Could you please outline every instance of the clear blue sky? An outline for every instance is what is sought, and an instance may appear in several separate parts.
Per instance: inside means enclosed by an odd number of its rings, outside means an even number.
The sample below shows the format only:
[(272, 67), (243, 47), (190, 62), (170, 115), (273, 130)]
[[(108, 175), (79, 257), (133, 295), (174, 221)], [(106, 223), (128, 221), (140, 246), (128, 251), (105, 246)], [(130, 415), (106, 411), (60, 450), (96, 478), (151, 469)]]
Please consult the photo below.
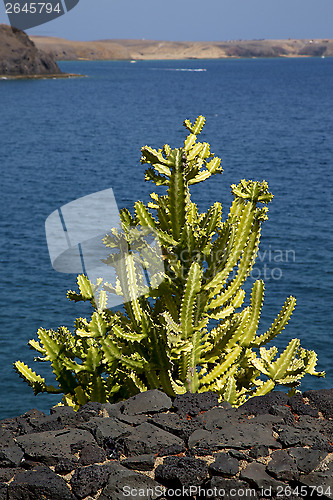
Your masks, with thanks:
[[(28, 33), (51, 36), (58, 36), (74, 40), (92, 40), (110, 38), (126, 38), (170, 40), (225, 40), (232, 39), (277, 38), (333, 38), (333, 0), (169, 0), (165, 2), (158, 0), (80, 0), (79, 4), (71, 11), (60, 18), (28, 31)], [(8, 22), (3, 3), (0, 2), (0, 22)]]

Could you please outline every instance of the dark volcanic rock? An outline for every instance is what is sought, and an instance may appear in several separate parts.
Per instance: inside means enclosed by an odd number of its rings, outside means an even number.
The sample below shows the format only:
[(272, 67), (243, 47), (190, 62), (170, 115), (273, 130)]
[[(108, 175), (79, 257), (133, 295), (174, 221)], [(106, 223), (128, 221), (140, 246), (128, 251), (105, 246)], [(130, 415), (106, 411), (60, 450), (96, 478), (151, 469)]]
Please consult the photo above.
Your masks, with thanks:
[[(232, 408), (224, 403), (215, 407), (216, 398), (191, 395), (180, 398), (172, 409), (169, 397), (159, 391), (148, 391), (126, 401), (115, 404), (88, 403), (75, 412), (69, 407), (53, 407), (49, 416), (37, 410), (32, 410), (16, 418), (1, 420), (0, 425), (0, 500), (72, 500), (77, 499), (122, 500), (136, 497), (149, 499), (170, 500), (162, 488), (201, 488), (201, 495), (192, 491), (177, 498), (210, 498), (227, 500), (234, 498), (262, 498), (298, 500), (297, 486), (307, 490), (307, 495), (301, 498), (333, 498), (333, 420), (320, 413), (324, 407), (328, 416), (331, 391), (323, 393), (324, 405), (321, 410), (315, 393), (307, 398), (296, 395), (290, 399), (280, 393), (268, 395), (238, 409)], [(155, 481), (149, 477), (149, 472), (154, 470), (156, 462)]]
[(262, 396), (258, 396), (251, 398), (245, 403), (239, 407), (239, 411), (240, 410), (249, 414), (259, 415), (260, 414), (270, 413), (270, 409), (274, 406), (279, 405), (284, 405), (288, 404), (289, 397), (285, 393), (277, 391), (275, 391)]
[(167, 410), (172, 407), (172, 402), (170, 398), (164, 393), (160, 391), (155, 389), (140, 393), (130, 398), (123, 403), (122, 409), (122, 413), (126, 415), (137, 415), (145, 413), (153, 413)]
[(256, 492), (254, 488), (250, 487), (248, 483), (244, 481), (237, 479), (228, 479), (216, 476), (214, 476), (206, 485), (207, 493), (211, 490), (217, 492), (217, 496), (214, 496), (214, 500), (238, 500), (245, 499), (256, 500), (258, 497)]
[(87, 422), (81, 425), (81, 428), (89, 430), (92, 432), (99, 446), (104, 447), (107, 440), (116, 440), (122, 437), (130, 434), (134, 430), (131, 426), (124, 423), (114, 418), (107, 418), (93, 417)]
[(289, 404), (291, 408), (292, 411), (298, 415), (308, 415), (313, 417), (317, 417), (319, 416), (318, 411), (318, 409), (314, 408), (310, 405), (309, 404), (305, 404), (302, 394), (296, 394), (289, 399)]
[(8, 500), (39, 499), (56, 500), (74, 500), (74, 497), (67, 485), (65, 481), (47, 467), (45, 466), (40, 466), (34, 470), (21, 472), (17, 474), (12, 482), (8, 485)]
[(189, 441), (189, 447), (200, 447), (218, 449), (226, 447), (240, 449), (252, 447), (255, 442), (258, 445), (265, 445), (274, 448), (279, 448), (282, 446), (274, 438), (271, 430), (261, 425), (254, 425), (246, 422), (235, 425), (226, 424), (223, 429), (212, 432), (201, 430), (194, 432)]
[(141, 455), (134, 457), (128, 458), (121, 461), (121, 465), (125, 466), (126, 468), (143, 471), (150, 471), (154, 468), (155, 460), (155, 455), (153, 454), (143, 454), (145, 455)]
[(191, 393), (187, 392), (187, 393), (181, 395), (177, 395), (174, 400), (173, 405), (174, 409), (180, 413), (189, 415), (190, 416), (197, 416), (200, 412), (209, 410), (214, 407), (219, 405), (218, 400), (218, 395), (212, 392), (198, 393)]
[(175, 445), (180, 447), (183, 451), (185, 448), (184, 441), (170, 433), (158, 428), (152, 424), (144, 423), (133, 429), (131, 434), (123, 438), (124, 445), (127, 456), (146, 454), (157, 453), (162, 449)]
[(291, 456), (289, 456), (287, 452), (283, 450), (278, 450), (271, 455), (271, 459), (267, 466), (266, 470), (277, 479), (286, 480), (290, 481), (297, 479), (299, 475), (298, 470), (294, 461)]
[(286, 448), (294, 446), (309, 446), (313, 449), (331, 452), (333, 451), (333, 447), (330, 442), (329, 439), (319, 432), (315, 430), (307, 429), (309, 428), (295, 427), (285, 425), (277, 429), (279, 433), (279, 440), (282, 444)]
[(202, 460), (188, 457), (179, 458), (177, 457), (168, 457), (164, 459), (163, 464), (158, 466), (155, 471), (155, 479), (165, 486), (172, 488), (195, 486), (195, 487), (201, 485), (206, 478), (208, 473), (208, 467), (206, 462)]
[[(131, 499), (138, 498), (146, 500), (154, 499), (160, 495), (155, 494), (157, 488), (161, 486), (155, 481), (144, 475), (142, 475), (126, 468), (116, 462), (111, 462), (107, 465), (108, 475), (108, 482), (98, 500), (123, 500), (127, 498)], [(130, 493), (132, 489), (144, 491), (145, 495), (130, 496)]]
[(175, 413), (161, 413), (155, 415), (148, 420), (148, 422), (152, 423), (158, 427), (179, 437), (186, 442), (191, 435), (200, 425), (200, 424), (197, 420), (193, 419), (189, 421), (181, 417)]
[(83, 465), (90, 465), (96, 463), (103, 463), (107, 458), (107, 456), (105, 450), (100, 447), (96, 444), (87, 444), (81, 451), (80, 456), (79, 463)]
[(303, 397), (308, 398), (312, 406), (316, 407), (320, 411), (321, 411), (325, 418), (333, 418), (333, 389), (323, 389), (316, 391), (307, 391), (303, 393)]
[(237, 459), (232, 457), (227, 453), (219, 453), (214, 456), (215, 461), (209, 465), (209, 470), (212, 475), (215, 475), (227, 477), (234, 477), (239, 471), (239, 463)]
[(327, 452), (316, 450), (308, 449), (300, 447), (295, 447), (288, 450), (289, 455), (294, 459), (297, 466), (299, 470), (305, 473), (309, 473), (319, 466), (319, 465), (324, 459), (327, 455)]
[(70, 482), (73, 492), (77, 498), (82, 499), (90, 495), (94, 495), (101, 489), (106, 485), (109, 476), (108, 472), (107, 467), (99, 465), (92, 465), (82, 468), (76, 469), (72, 477)]
[(1, 23), (0, 28), (0, 75), (8, 76), (37, 75), (55, 75), (62, 74), (53, 56), (50, 55), (43, 51), (37, 49), (35, 45), (23, 31), (11, 27)]
[(5, 448), (0, 448), (0, 467), (14, 467), (19, 465), (24, 455), (21, 448), (19, 446), (15, 445), (16, 446), (12, 446)]
[(76, 429), (71, 429), (64, 431), (50, 431), (22, 436), (16, 438), (18, 444), (27, 456), (37, 461), (42, 462), (48, 465), (56, 465), (59, 460), (65, 458), (72, 458), (73, 453), (71, 447), (71, 446), (80, 442), (87, 444), (96, 443), (93, 437), (88, 431)]
[(253, 458), (265, 457), (269, 455), (269, 450), (268, 446), (264, 445), (254, 445), (249, 451), (249, 455)]
[(240, 478), (248, 481), (251, 485), (260, 489), (265, 488), (271, 488), (273, 493), (277, 492), (279, 486), (284, 488), (285, 484), (280, 481), (278, 481), (266, 473), (265, 465), (257, 462), (253, 462), (246, 467), (240, 474)]

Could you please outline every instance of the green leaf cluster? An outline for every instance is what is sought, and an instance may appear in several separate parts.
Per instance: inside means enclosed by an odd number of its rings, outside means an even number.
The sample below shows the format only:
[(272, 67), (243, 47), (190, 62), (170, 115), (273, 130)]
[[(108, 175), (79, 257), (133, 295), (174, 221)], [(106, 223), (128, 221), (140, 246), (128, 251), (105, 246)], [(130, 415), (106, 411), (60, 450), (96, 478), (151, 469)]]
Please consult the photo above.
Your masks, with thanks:
[[(174, 149), (167, 145), (157, 150), (147, 146), (142, 148), (141, 164), (148, 164), (144, 178), (166, 188), (162, 194), (152, 193), (149, 204), (137, 201), (132, 215), (126, 208), (120, 211), (123, 232), (115, 230), (103, 240), (110, 249), (110, 255), (105, 263), (114, 267), (117, 275), (116, 287), (100, 281), (93, 286), (85, 276), (78, 276), (79, 293), (67, 292), (70, 300), (91, 302), (94, 308), (91, 320), (77, 319), (73, 333), (62, 327), (56, 331), (38, 330), (39, 342), (32, 340), (28, 345), (39, 353), (37, 360), (50, 362), (58, 384), (57, 388), (46, 385), (45, 381), (20, 361), (15, 363), (15, 370), (36, 392), (64, 393), (63, 403), (77, 408), (88, 401), (117, 401), (148, 389), (158, 388), (173, 396), (187, 392), (213, 391), (236, 407), (251, 397), (268, 393), (278, 385), (287, 386), (293, 394), (305, 374), (324, 376), (323, 372), (316, 372), (317, 353), (302, 348), (298, 339), (291, 340), (283, 352), (279, 353), (276, 347), (266, 347), (286, 326), (297, 302), (293, 296), (288, 297), (267, 332), (257, 333), (264, 297), (264, 281), (254, 281), (249, 305), (243, 306), (245, 292), (242, 287), (252, 270), (258, 251), (262, 223), (267, 219), (268, 205), (273, 197), (265, 181), (242, 180), (231, 187), (234, 198), (227, 217), (222, 221), (222, 206), (218, 201), (202, 214), (191, 198), (190, 187), (222, 172), (221, 161), (211, 152), (209, 143), (197, 141), (206, 120), (200, 115), (193, 125), (188, 119), (183, 123), (189, 132), (183, 147)], [(147, 268), (160, 257), (153, 248), (145, 255), (142, 236), (146, 230), (156, 234), (163, 250), (164, 270), (161, 276), (152, 274), (149, 288), (144, 286), (139, 265)], [(123, 296), (124, 311), (116, 311), (107, 308), (106, 291)], [(101, 290), (96, 304), (97, 289)]]

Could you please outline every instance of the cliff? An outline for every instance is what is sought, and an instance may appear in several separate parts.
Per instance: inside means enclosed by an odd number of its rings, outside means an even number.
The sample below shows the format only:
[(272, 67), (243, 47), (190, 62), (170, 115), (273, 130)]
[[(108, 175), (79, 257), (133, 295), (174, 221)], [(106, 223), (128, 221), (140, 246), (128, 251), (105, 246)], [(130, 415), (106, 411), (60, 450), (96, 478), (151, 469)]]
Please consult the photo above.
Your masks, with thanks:
[(53, 56), (36, 47), (33, 41), (22, 31), (4, 24), (0, 24), (0, 76), (16, 77), (29, 76), (56, 76), (62, 74)]

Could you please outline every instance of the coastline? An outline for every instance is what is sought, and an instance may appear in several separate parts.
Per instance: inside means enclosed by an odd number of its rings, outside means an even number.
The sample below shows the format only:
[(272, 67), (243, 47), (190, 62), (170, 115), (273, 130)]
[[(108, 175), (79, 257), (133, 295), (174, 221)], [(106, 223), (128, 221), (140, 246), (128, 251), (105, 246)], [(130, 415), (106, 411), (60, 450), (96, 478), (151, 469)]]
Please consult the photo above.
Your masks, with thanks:
[(0, 75), (0, 80), (19, 80), (34, 79), (32, 80), (41, 79), (60, 79), (79, 78), (83, 78), (87, 76), (85, 75), (66, 73), (62, 74), (38, 75), (39, 74), (33, 75)]
[(282, 40), (240, 40), (218, 41), (180, 41), (113, 39), (90, 41), (75, 41), (54, 37), (30, 36), (36, 47), (53, 56), (58, 61), (81, 60), (181, 60), (258, 58), (323, 57), (333, 57), (333, 39), (298, 40), (294, 39)]

